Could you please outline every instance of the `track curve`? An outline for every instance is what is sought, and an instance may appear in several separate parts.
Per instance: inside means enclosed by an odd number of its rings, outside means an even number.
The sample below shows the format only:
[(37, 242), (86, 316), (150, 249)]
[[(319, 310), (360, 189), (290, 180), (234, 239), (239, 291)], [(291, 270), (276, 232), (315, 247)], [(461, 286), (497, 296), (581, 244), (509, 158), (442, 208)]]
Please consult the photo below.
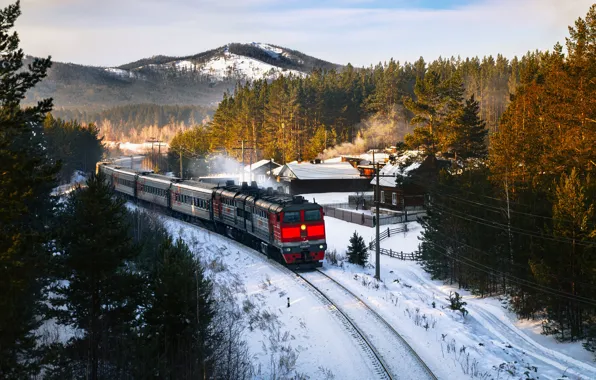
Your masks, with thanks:
[[(335, 305), (356, 328), (371, 347), (386, 370), (391, 379), (405, 378), (410, 379), (437, 379), (433, 372), (398, 332), (383, 318), (361, 298), (322, 271), (318, 270), (313, 272), (296, 273), (297, 276), (319, 292), (330, 302)], [(371, 318), (375, 320), (377, 323), (372, 322)]]

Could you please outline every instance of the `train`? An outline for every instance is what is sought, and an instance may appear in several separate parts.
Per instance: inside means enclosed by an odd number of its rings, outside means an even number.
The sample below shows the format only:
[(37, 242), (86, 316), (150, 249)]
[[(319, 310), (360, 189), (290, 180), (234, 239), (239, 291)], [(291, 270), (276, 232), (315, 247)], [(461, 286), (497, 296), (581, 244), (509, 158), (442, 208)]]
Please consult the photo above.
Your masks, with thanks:
[(205, 183), (157, 174), (151, 171), (139, 171), (118, 166), (110, 162), (98, 162), (96, 172), (101, 172), (114, 191), (134, 200), (159, 207), (186, 221), (203, 225), (253, 248), (291, 268), (302, 269), (321, 267), (327, 247), (325, 225), (323, 208), (316, 203), (312, 203), (300, 196), (294, 196), (274, 191), (272, 188), (259, 188), (255, 182), (235, 185), (233, 181), (228, 181), (224, 184)]

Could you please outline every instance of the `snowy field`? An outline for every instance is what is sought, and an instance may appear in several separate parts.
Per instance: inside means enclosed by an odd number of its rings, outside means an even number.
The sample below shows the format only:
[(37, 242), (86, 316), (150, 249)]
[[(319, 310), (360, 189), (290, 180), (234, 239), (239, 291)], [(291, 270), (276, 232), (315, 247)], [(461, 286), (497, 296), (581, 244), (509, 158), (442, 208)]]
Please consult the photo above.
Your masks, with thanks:
[[(540, 334), (540, 321), (521, 321), (508, 311), (505, 299), (475, 297), (467, 292), (431, 279), (417, 263), (381, 256), (381, 283), (377, 284), (373, 278), (374, 266), (363, 268), (343, 262), (336, 266), (325, 263), (323, 270), (359, 296), (380, 314), (402, 335), (440, 379), (596, 379), (596, 372), (592, 355), (581, 347), (580, 343), (557, 343), (553, 338)], [(310, 292), (290, 275), (271, 264), (259, 253), (236, 242), (201, 228), (167, 217), (162, 217), (171, 233), (184, 239), (207, 266), (218, 289), (232, 289), (252, 359), (260, 379), (272, 378), (280, 359), (292, 367), (288, 377), (303, 375), (311, 379), (374, 379), (372, 364), (330, 311)], [(350, 235), (356, 230), (368, 242), (374, 236), (375, 228), (369, 228), (326, 217), (328, 247), (344, 255)], [(409, 231), (382, 241), (381, 247), (410, 253), (417, 249), (422, 228), (416, 223), (409, 223)], [(467, 316), (447, 308), (449, 291), (458, 291), (467, 303)], [(318, 202), (325, 197), (342, 202), (341, 196), (314, 194)], [(287, 308), (287, 297), (290, 297), (291, 306)]]

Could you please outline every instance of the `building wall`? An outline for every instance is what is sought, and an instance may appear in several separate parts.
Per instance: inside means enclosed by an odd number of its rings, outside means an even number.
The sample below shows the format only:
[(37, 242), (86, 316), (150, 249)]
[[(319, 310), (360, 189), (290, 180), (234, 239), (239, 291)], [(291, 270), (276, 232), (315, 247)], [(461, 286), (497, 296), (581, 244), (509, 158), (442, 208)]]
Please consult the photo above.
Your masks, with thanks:
[(403, 190), (393, 187), (387, 187), (381, 186), (380, 201), (380, 206), (389, 209), (402, 211), (404, 207), (420, 207), (424, 206), (424, 194), (420, 192), (406, 192), (404, 196)]

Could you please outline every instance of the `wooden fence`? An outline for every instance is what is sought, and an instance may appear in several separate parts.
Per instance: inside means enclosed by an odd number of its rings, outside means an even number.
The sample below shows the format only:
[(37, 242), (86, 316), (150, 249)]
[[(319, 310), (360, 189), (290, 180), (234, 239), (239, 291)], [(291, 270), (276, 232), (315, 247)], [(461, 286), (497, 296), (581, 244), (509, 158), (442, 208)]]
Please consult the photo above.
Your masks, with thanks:
[[(380, 248), (380, 253), (388, 256), (402, 260), (409, 260), (414, 261), (418, 260), (419, 256), (418, 251), (413, 252), (409, 253), (401, 251), (395, 251), (391, 249)], [(407, 224), (402, 227), (395, 228), (391, 229), (388, 228), (379, 233), (379, 242), (386, 239), (399, 233), (403, 233), (408, 231), (408, 227)], [(374, 240), (369, 243), (369, 250), (374, 251), (376, 247)]]
[[(338, 203), (336, 204), (330, 204), (322, 205), (325, 215), (349, 222), (370, 227), (374, 227), (376, 222), (376, 216), (371, 214), (365, 214), (360, 210), (354, 209), (354, 205), (347, 203)], [(379, 218), (379, 223), (381, 226), (386, 225), (403, 223), (411, 221), (417, 221), (419, 216), (425, 215), (425, 211), (413, 211), (415, 212), (399, 213), (394, 212), (388, 213), (382, 213)]]

